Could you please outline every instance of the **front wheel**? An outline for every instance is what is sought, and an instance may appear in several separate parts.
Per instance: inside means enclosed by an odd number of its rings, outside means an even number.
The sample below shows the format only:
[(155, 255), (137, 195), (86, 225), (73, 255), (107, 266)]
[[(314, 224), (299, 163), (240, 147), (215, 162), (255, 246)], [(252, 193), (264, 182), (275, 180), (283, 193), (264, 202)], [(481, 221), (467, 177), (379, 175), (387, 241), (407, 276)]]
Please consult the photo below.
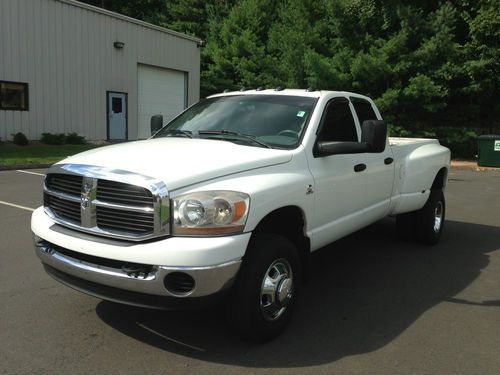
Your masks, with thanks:
[(229, 322), (235, 330), (245, 337), (257, 342), (264, 342), (272, 340), (284, 330), (291, 317), (293, 309), (296, 303), (301, 277), (300, 263), (297, 251), (293, 243), (281, 236), (273, 234), (257, 233), (252, 237), (237, 279), (233, 287), (228, 307), (228, 316)]

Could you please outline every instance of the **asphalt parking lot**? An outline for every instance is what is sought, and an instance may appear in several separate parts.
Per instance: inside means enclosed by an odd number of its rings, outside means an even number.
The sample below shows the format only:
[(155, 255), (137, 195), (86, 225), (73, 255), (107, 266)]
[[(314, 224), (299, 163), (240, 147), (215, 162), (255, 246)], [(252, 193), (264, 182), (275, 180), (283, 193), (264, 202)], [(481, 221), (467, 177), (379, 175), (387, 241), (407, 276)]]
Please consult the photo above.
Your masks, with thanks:
[(276, 340), (261, 347), (240, 340), (228, 331), (217, 310), (188, 312), (166, 312), (134, 308), (103, 301), (74, 291), (52, 280), (43, 270), (33, 251), (29, 225), (31, 210), (41, 204), (42, 170), (0, 172), (0, 372), (4, 374), (173, 373), (234, 374), (241, 373), (397, 374), (500, 374), (500, 172), (451, 171), (447, 192), (447, 220), (441, 243), (432, 249), (400, 241), (394, 235), (394, 219), (386, 219), (317, 252), (313, 257), (313, 277), (303, 289), (299, 306), (288, 330)]

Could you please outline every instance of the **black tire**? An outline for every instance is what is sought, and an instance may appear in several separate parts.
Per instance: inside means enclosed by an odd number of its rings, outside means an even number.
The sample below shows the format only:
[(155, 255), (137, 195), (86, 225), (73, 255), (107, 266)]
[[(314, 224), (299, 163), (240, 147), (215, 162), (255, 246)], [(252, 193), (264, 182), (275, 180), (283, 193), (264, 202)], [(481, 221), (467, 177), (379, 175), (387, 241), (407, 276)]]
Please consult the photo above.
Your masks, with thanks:
[[(239, 273), (231, 292), (231, 297), (227, 306), (228, 320), (233, 329), (243, 337), (259, 343), (270, 341), (282, 333), (290, 319), (297, 300), (301, 278), (301, 271), (300, 262), (297, 250), (293, 243), (279, 235), (264, 233), (257, 233), (252, 236)], [(264, 281), (271, 285), (267, 290), (263, 289)]]
[(427, 245), (433, 245), (439, 242), (443, 229), (445, 217), (445, 199), (442, 189), (431, 190), (428, 200), (423, 208), (417, 211), (397, 215), (396, 222), (397, 233), (399, 238), (405, 240), (414, 240)]
[(443, 230), (445, 218), (445, 200), (443, 192), (440, 188), (436, 190), (432, 190), (428, 199), (424, 207), (417, 212), (415, 220), (415, 232), (417, 241), (427, 245), (434, 245), (439, 242)]

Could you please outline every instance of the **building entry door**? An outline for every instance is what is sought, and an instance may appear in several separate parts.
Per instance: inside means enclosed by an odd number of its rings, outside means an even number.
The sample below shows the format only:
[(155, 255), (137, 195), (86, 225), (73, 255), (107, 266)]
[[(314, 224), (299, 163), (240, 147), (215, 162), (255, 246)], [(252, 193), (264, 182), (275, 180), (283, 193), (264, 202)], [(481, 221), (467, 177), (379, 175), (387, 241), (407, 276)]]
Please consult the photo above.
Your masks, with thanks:
[(111, 92), (107, 92), (108, 126), (107, 132), (108, 140), (127, 140), (127, 93)]

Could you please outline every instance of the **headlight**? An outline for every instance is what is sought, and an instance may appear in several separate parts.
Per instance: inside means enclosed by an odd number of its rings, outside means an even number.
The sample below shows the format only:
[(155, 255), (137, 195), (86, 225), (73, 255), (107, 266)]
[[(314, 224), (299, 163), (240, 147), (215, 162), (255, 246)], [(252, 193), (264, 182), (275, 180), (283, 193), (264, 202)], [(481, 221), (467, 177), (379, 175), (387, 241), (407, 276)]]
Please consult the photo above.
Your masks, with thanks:
[(209, 191), (205, 192), (199, 192), (182, 195), (173, 199), (173, 222), (172, 235), (221, 235), (241, 233), (245, 225), (248, 213), (250, 199), (248, 195), (243, 193), (228, 191)]

